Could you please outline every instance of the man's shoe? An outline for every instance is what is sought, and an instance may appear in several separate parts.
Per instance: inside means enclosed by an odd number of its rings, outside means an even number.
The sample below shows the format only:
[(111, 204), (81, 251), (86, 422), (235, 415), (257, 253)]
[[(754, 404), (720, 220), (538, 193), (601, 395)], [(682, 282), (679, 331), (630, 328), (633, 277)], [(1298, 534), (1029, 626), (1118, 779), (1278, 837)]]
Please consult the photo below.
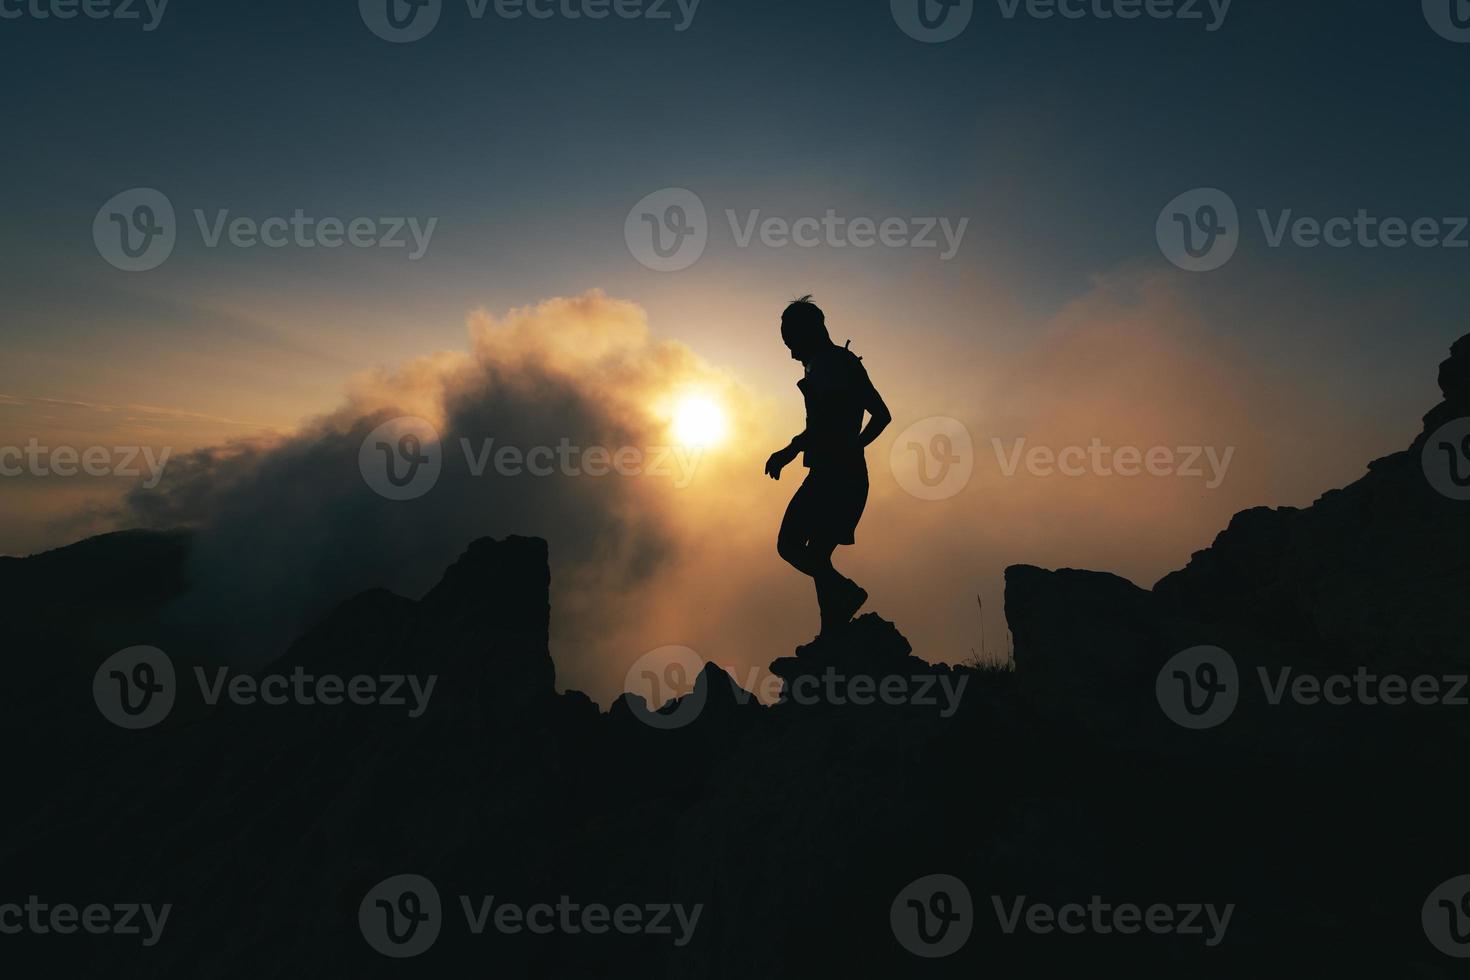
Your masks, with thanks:
[(846, 625), (868, 600), (868, 593), (853, 581), (844, 579), (839, 588), (833, 590), (835, 594), (832, 600), (832, 618), (837, 625)]

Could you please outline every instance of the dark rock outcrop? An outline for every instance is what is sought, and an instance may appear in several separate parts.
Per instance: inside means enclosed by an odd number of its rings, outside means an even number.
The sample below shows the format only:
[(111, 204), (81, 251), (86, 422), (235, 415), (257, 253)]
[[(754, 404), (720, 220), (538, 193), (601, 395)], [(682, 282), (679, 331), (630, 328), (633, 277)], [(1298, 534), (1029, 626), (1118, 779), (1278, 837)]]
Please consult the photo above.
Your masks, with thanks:
[(1347, 671), (1360, 666), (1405, 672), (1470, 668), (1470, 519), (1470, 504), (1438, 493), (1427, 478), (1421, 456), (1424, 443), (1442, 424), (1470, 415), (1470, 338), (1458, 340), (1438, 373), (1444, 401), (1425, 416), (1425, 429), (1408, 449), (1371, 463), (1365, 477), (1343, 489), (1330, 491), (1308, 508), (1256, 508), (1237, 514), (1209, 548), (1196, 553), (1186, 567), (1164, 577), (1150, 591), (1101, 573), (1041, 570), (1020, 565), (1007, 570), (1006, 613), (1015, 638), (1015, 658), (1028, 687), (1054, 710), (1083, 712), (1100, 719), (1148, 693), (1147, 681), (1173, 653), (1197, 645), (1223, 645), (1249, 664), (1292, 664)]

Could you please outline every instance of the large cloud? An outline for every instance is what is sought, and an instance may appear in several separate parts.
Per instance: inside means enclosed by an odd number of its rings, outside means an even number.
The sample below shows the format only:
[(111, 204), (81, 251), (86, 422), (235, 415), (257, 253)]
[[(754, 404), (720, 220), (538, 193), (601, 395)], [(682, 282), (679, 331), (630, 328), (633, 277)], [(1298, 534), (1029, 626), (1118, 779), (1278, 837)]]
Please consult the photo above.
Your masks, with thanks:
[[(434, 354), (354, 380), (343, 406), (287, 437), (200, 450), (175, 460), (158, 489), (128, 495), (129, 522), (158, 527), (190, 526), (199, 530), (190, 573), (192, 589), (171, 613), (181, 626), (225, 627), (233, 660), (265, 661), (340, 601), (362, 590), (381, 586), (415, 598), (429, 587), (472, 538), (513, 533), (544, 536), (551, 542), (554, 615), (564, 681), (577, 682), (582, 667), (645, 608), (648, 586), (677, 547), (681, 495), (717, 492), (725, 462), (687, 449), (664, 457), (664, 473), (645, 473), (670, 440), (669, 411), (681, 393), (694, 388), (721, 402), (737, 434), (751, 427), (748, 396), (681, 344), (653, 340), (640, 307), (592, 293), (512, 311), (501, 320), (481, 312), (470, 318), (471, 351)], [(359, 467), (359, 451), (374, 428), (397, 416), (420, 416), (438, 428), (444, 468), (432, 490), (417, 499), (394, 501), (374, 492)], [(558, 461), (549, 476), (472, 470), (487, 447), (633, 448), (644, 455), (605, 475), (574, 475)], [(574, 455), (572, 469), (595, 468)]]

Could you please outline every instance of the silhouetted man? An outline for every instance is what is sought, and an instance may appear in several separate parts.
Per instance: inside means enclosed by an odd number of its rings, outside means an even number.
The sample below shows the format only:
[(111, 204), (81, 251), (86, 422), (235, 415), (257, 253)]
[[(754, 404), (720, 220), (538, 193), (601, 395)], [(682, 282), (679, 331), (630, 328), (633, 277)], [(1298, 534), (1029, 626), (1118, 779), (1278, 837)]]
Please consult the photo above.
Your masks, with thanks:
[[(867, 599), (867, 592), (834, 569), (831, 558), (836, 546), (854, 544), (854, 533), (867, 501), (868, 479), (864, 450), (890, 423), (892, 417), (857, 356), (830, 341), (823, 312), (806, 296), (790, 304), (782, 314), (781, 335), (793, 358), (803, 363), (806, 376), (798, 383), (806, 406), (806, 430), (768, 458), (764, 471), (775, 480), (799, 452), (809, 473), (789, 504), (778, 535), (778, 552), (785, 561), (814, 579), (824, 635), (849, 621)], [(864, 413), (872, 416), (864, 428)]]

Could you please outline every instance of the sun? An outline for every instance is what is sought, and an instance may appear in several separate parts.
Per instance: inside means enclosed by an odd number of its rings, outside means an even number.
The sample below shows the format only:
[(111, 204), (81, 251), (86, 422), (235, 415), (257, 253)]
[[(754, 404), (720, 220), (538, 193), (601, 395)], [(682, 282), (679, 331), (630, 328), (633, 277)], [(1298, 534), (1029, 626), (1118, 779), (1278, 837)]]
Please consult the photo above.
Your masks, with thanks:
[(685, 396), (678, 404), (673, 415), (673, 434), (681, 445), (699, 447), (709, 447), (717, 444), (723, 440), (727, 427), (724, 413), (718, 404), (708, 397), (697, 395)]

